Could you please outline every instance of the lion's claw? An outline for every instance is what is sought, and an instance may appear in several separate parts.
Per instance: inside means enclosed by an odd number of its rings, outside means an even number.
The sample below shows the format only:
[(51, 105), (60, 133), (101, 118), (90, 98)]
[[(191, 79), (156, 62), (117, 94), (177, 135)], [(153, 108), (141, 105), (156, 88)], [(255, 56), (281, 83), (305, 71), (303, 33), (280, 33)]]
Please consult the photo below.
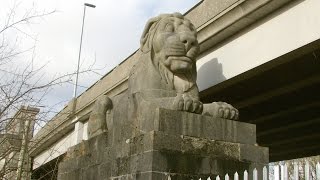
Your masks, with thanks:
[(204, 115), (209, 115), (215, 117), (227, 119), (234, 120), (238, 120), (239, 118), (239, 111), (231, 105), (227, 103), (223, 102), (214, 102), (210, 104), (205, 104), (203, 112)]
[(178, 94), (175, 98), (173, 105), (173, 109), (177, 110), (182, 111), (190, 112), (200, 114), (202, 111), (203, 107), (202, 103), (198, 100), (194, 98), (193, 98), (188, 95), (182, 94), (184, 95)]

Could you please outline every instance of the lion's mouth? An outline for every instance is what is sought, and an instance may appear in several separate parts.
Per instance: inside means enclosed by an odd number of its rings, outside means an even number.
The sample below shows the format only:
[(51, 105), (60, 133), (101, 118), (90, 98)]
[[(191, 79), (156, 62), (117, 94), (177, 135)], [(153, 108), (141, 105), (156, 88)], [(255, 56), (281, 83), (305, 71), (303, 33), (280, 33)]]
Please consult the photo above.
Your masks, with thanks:
[(176, 60), (185, 62), (190, 63), (192, 63), (193, 62), (191, 58), (187, 56), (168, 56), (167, 60), (171, 61), (175, 61)]

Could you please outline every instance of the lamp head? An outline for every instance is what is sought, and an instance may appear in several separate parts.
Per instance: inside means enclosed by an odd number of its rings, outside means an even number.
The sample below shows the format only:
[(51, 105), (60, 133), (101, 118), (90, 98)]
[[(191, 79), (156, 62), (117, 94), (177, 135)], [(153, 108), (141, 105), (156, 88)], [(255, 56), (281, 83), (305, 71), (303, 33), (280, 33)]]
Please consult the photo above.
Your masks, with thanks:
[(84, 5), (92, 8), (95, 8), (96, 6), (92, 4), (86, 3), (84, 3)]

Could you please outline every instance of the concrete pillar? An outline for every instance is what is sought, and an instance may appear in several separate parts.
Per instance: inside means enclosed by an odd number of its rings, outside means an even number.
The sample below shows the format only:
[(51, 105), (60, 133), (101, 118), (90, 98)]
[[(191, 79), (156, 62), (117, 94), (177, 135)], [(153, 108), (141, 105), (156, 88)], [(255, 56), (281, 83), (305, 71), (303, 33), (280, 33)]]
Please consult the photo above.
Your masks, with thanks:
[(84, 128), (84, 124), (81, 122), (79, 121), (75, 123), (74, 133), (74, 137), (75, 141), (74, 140), (74, 145), (79, 144), (83, 139)]

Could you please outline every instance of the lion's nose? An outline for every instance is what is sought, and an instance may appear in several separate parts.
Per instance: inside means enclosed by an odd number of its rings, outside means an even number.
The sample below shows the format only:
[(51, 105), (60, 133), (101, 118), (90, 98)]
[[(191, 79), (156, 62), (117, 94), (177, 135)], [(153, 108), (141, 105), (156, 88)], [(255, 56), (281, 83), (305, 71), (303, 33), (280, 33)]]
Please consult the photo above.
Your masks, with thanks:
[(183, 44), (185, 44), (187, 50), (188, 50), (193, 46), (195, 45), (197, 40), (196, 39), (191, 33), (183, 33), (182, 35), (181, 33), (180, 39)]

